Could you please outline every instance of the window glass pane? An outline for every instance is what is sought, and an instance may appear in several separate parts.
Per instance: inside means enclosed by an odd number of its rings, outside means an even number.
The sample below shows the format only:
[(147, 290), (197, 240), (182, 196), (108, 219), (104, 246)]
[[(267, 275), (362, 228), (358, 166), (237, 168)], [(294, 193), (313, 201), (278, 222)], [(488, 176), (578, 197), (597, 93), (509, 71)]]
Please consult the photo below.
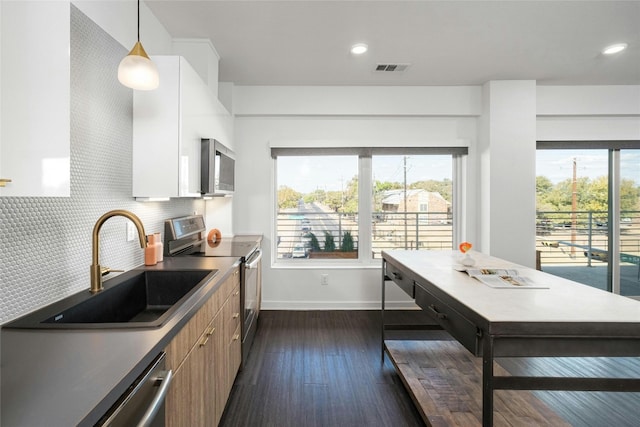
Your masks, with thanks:
[(313, 259), (334, 259), (357, 258), (358, 240), (357, 212), (358, 208), (358, 156), (283, 156), (277, 158), (277, 194), (278, 198), (277, 217), (277, 259), (290, 258), (294, 260)]
[(620, 294), (628, 296), (640, 296), (640, 150), (621, 150), (620, 157), (621, 182), (620, 197), (621, 218), (620, 231)]
[(537, 207), (536, 232), (536, 248), (540, 257), (540, 266), (543, 271), (602, 289), (609, 289), (607, 276), (609, 239), (608, 229), (608, 150), (575, 150), (538, 150), (536, 164), (536, 202)]
[(441, 250), (452, 248), (453, 233), (452, 216), (452, 167), (453, 163), (451, 155), (412, 155), (410, 156), (373, 156), (372, 161), (373, 187), (372, 210), (372, 246), (374, 257), (379, 258), (382, 250), (400, 249)]

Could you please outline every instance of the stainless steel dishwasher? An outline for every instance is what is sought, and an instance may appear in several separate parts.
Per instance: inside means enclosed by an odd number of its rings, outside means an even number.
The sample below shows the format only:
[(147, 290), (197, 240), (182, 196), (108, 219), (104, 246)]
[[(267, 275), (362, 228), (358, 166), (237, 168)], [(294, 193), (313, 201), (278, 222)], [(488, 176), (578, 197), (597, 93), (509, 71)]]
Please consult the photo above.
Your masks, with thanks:
[(158, 427), (165, 426), (164, 400), (172, 379), (172, 370), (165, 371), (165, 354), (163, 351), (136, 380), (123, 395), (95, 426), (130, 427), (134, 426), (141, 427)]

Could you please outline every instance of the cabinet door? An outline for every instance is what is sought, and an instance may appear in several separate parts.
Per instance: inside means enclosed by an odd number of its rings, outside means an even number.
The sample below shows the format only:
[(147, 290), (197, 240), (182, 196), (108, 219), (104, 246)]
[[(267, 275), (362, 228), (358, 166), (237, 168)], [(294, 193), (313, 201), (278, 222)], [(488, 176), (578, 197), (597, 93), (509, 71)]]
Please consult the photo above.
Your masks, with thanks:
[(134, 91), (133, 98), (133, 152), (132, 189), (134, 197), (177, 197), (179, 193), (179, 161), (180, 153), (179, 148), (180, 126), (179, 120), (180, 112), (180, 72), (179, 57), (171, 56), (152, 57), (154, 62), (158, 68), (161, 80), (159, 88), (153, 91)]
[(213, 425), (218, 425), (223, 413), (227, 401), (227, 397), (223, 392), (226, 376), (228, 361), (228, 356), (226, 348), (225, 341), (223, 310), (221, 310), (214, 320), (213, 323), (216, 328), (216, 332), (213, 337), (213, 341), (212, 370), (212, 380), (211, 384), (214, 389), (213, 396), (215, 401), (213, 421)]
[(70, 1), (0, 1), (0, 95), (1, 99), (0, 122), (0, 180), (12, 180), (0, 189), (0, 196), (28, 196), (69, 197), (70, 191)]
[(217, 99), (213, 98), (208, 88), (194, 69), (182, 56), (153, 56), (152, 59), (159, 69), (161, 80), (159, 88), (153, 91), (134, 91), (133, 156), (133, 197), (200, 197), (200, 158), (202, 138), (215, 138), (229, 145), (231, 136), (232, 122), (231, 116)]
[(206, 374), (203, 370), (207, 363), (206, 345), (199, 343), (189, 354), (176, 373), (166, 398), (166, 424), (170, 427), (190, 426), (195, 427), (207, 425), (207, 408), (209, 401), (207, 393), (208, 386)]
[(239, 324), (231, 338), (229, 345), (229, 372), (227, 380), (227, 385), (226, 393), (227, 399), (230, 393), (239, 369), (241, 362), (242, 358), (241, 339), (241, 328)]

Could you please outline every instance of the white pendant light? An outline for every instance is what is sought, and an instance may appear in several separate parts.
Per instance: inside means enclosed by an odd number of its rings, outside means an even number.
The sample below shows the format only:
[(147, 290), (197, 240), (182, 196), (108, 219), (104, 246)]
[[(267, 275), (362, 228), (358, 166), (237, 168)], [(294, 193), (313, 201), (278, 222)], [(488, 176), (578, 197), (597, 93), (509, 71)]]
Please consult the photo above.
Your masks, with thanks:
[(136, 90), (155, 90), (159, 85), (159, 76), (157, 67), (150, 59), (143, 47), (140, 41), (140, 0), (138, 0), (138, 16), (137, 25), (138, 35), (137, 42), (129, 53), (120, 63), (118, 69), (118, 79), (123, 85)]

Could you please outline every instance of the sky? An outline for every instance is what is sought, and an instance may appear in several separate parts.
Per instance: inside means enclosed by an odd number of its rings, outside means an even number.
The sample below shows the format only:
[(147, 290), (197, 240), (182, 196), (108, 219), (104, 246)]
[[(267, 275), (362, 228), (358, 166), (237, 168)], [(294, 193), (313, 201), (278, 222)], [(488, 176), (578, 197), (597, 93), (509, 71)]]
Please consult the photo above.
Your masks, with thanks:
[[(322, 157), (278, 157), (278, 185), (286, 185), (303, 194), (319, 189), (327, 191), (340, 191), (358, 173), (358, 160), (356, 156), (326, 156)], [(572, 178), (574, 157), (577, 165), (576, 173), (578, 178), (585, 177), (592, 179), (602, 176), (607, 176), (608, 160), (607, 150), (538, 150), (536, 157), (536, 176), (547, 176), (554, 184)], [(446, 178), (452, 179), (452, 163), (451, 156), (446, 155), (418, 156), (407, 156), (407, 180), (409, 184), (418, 181), (431, 179), (441, 181)], [(374, 180), (385, 182), (403, 182), (403, 156), (374, 156), (373, 161)], [(632, 179), (640, 186), (640, 150), (623, 150), (621, 155), (622, 177)]]
[[(358, 172), (358, 161), (357, 156), (326, 156), (324, 157), (279, 157), (277, 166), (278, 174), (278, 185), (286, 185), (303, 194), (319, 189), (327, 191), (340, 191)], [(441, 181), (446, 178), (452, 180), (452, 163), (451, 156), (439, 155), (437, 156), (407, 156), (407, 182), (410, 184), (417, 181), (432, 179)], [(404, 176), (404, 165), (403, 156), (374, 156), (373, 163), (374, 179), (383, 182), (403, 182)]]
[[(606, 149), (600, 150), (537, 150), (536, 159), (536, 175), (548, 177), (554, 184), (567, 179), (572, 179), (573, 169), (573, 159), (576, 158), (576, 174), (577, 178), (586, 177), (593, 179), (599, 177), (608, 175), (608, 153)], [(621, 178), (633, 179), (640, 186), (640, 150), (621, 150)]]

